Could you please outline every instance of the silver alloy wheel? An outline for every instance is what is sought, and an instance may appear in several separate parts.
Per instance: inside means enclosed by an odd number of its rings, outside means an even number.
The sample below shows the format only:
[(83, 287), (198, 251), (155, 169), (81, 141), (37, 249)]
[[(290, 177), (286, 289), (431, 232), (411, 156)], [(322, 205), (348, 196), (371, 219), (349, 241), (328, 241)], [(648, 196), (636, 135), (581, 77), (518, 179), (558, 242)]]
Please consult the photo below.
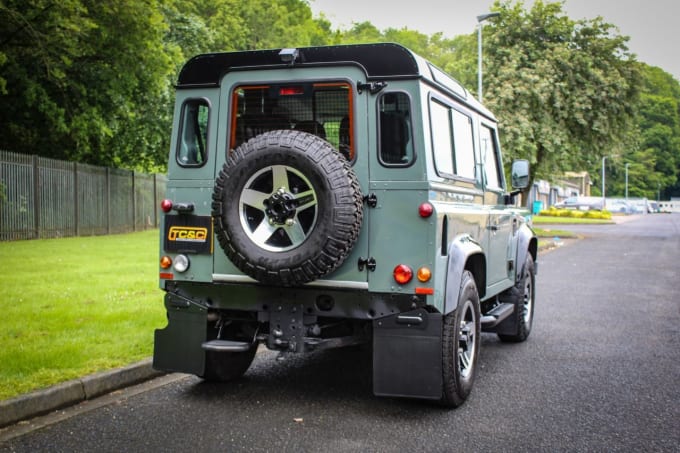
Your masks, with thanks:
[(467, 300), (463, 306), (458, 309), (464, 310), (460, 318), (460, 322), (458, 338), (458, 349), (457, 347), (459, 374), (462, 379), (467, 379), (473, 371), (476, 351), (475, 344), (478, 340), (476, 334), (475, 329), (477, 322), (474, 307), (471, 301)]
[(258, 247), (271, 252), (284, 252), (300, 246), (309, 236), (316, 224), (318, 213), (318, 204), (317, 195), (309, 179), (296, 169), (286, 165), (273, 165), (261, 169), (249, 178), (239, 198), (239, 208), (241, 224), (246, 234)]

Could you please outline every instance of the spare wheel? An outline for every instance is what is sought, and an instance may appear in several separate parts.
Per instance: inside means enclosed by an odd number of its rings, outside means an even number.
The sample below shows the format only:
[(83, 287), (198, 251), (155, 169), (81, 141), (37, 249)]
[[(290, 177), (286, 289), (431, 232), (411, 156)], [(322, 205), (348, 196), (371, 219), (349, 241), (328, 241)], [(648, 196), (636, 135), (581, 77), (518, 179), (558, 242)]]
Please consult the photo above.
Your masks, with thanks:
[(265, 284), (291, 286), (307, 283), (328, 274), (342, 264), (349, 254), (358, 237), (362, 221), (363, 199), (357, 178), (347, 160), (325, 140), (308, 133), (290, 130), (278, 130), (259, 135), (231, 151), (216, 181), (212, 206), (216, 234), (220, 245), (231, 261), (246, 274)]

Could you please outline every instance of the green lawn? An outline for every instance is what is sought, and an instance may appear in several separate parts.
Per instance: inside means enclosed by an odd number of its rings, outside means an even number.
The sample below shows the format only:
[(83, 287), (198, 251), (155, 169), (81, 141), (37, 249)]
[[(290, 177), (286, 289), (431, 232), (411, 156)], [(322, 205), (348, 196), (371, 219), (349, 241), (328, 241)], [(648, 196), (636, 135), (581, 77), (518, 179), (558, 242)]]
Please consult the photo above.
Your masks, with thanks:
[(8, 242), (0, 242), (0, 284), (2, 299), (0, 322), (0, 400), (95, 372), (126, 365), (150, 356), (152, 352), (154, 330), (166, 324), (161, 292), (158, 288), (158, 230), (122, 235)]
[(533, 227), (534, 232), (538, 238), (552, 238), (556, 237), (567, 238), (574, 238), (579, 237), (574, 233), (569, 231), (556, 229), (547, 229), (543, 228)]

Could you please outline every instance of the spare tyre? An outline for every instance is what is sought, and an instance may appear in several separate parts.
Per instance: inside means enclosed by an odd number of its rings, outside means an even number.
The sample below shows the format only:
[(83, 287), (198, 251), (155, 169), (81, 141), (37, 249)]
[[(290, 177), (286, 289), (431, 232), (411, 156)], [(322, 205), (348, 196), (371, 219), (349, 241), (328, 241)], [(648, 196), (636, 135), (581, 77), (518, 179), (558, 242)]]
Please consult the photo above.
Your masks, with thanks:
[(257, 136), (231, 151), (216, 181), (213, 194), (212, 212), (218, 242), (230, 260), (244, 273), (265, 284), (288, 286), (300, 285), (322, 277), (339, 267), (348, 256), (358, 237), (363, 217), (363, 199), (357, 178), (347, 160), (325, 140), (308, 133), (290, 130), (276, 130)]

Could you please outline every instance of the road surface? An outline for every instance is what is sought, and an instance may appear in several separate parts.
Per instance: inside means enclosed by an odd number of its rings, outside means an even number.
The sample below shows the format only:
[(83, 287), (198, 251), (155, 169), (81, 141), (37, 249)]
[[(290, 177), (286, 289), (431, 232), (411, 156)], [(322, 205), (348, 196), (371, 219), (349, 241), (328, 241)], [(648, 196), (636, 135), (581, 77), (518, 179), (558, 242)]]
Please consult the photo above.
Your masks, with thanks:
[(209, 384), (191, 376), (172, 375), (166, 379), (121, 392), (44, 418), (38, 423), (20, 425), (0, 433), (0, 451), (35, 452), (121, 451), (331, 452), (609, 451), (680, 451), (680, 215), (643, 215), (619, 225), (575, 228), (586, 237), (540, 255), (534, 330), (526, 343), (502, 344), (491, 334), (484, 335), (480, 359), (480, 371), (471, 397), (462, 408), (448, 410), (420, 401), (377, 398), (371, 392), (371, 359), (366, 351), (333, 350), (279, 363), (272, 352), (261, 352), (244, 379), (230, 385)]

